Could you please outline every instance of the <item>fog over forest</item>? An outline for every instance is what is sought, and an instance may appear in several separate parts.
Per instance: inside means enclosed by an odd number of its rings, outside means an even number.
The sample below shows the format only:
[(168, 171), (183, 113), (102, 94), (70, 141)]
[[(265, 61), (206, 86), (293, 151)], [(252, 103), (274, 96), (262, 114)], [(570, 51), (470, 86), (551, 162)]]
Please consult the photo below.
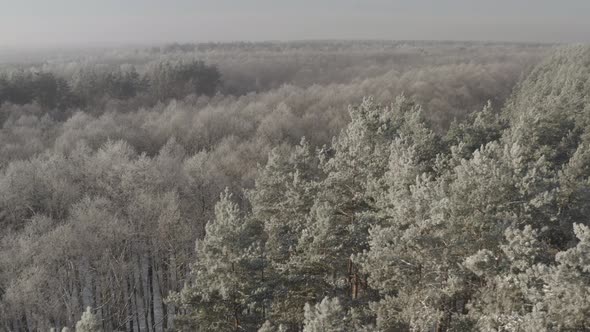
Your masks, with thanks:
[(86, 45), (116, 43), (122, 44), (219, 41), (316, 40), (336, 39), (343, 40), (358, 39), (405, 40), (459, 40), (564, 43), (590, 42), (590, 3), (586, 0), (394, 0), (309, 0), (287, 1), (265, 0), (112, 0), (90, 1), (68, 0), (0, 0), (0, 31), (10, 32), (0, 34), (0, 45), (35, 47), (43, 46)]
[(431, 0), (390, 3), (382, 0), (284, 4), (263, 0), (241, 3), (175, 0), (175, 6), (165, 6), (158, 0), (90, 3), (85, 7), (72, 0), (4, 4), (0, 1), (0, 31), (16, 31), (0, 35), (0, 332), (35, 331), (88, 332), (250, 331), (259, 332), (517, 332), (590, 331), (590, 45), (570, 42), (588, 42), (590, 4), (574, 0), (563, 6), (543, 0), (531, 7), (523, 0), (495, 4), (450, 0), (457, 10)]

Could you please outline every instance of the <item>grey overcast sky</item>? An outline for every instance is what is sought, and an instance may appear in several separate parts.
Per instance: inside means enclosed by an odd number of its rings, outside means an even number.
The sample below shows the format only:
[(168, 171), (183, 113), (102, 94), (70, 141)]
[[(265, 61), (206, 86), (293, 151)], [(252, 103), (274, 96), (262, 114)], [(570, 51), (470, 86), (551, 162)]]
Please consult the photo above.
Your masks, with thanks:
[(0, 45), (53, 45), (107, 43), (136, 43), (206, 41), (332, 39), (460, 40), (534, 41), (547, 42), (590, 42), (590, 0), (343, 0), (105, 0), (0, 0)]

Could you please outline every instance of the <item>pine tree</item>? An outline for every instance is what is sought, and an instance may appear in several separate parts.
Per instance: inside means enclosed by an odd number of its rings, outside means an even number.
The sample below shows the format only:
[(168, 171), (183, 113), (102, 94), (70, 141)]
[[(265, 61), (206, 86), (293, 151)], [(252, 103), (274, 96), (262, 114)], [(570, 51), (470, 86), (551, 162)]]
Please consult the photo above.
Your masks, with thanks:
[(215, 220), (207, 224), (205, 238), (197, 243), (197, 261), (192, 268), (193, 284), (185, 288), (180, 295), (175, 298), (188, 312), (179, 318), (179, 325), (185, 328), (194, 328), (198, 330), (237, 331), (255, 326), (263, 321), (262, 307), (265, 295), (263, 282), (261, 254), (261, 227), (250, 218), (242, 213), (237, 204), (232, 201), (232, 195), (226, 190), (215, 207)]
[(424, 158), (430, 157), (430, 143), (436, 139), (426, 127), (420, 127), (420, 109), (404, 97), (399, 97), (390, 107), (384, 107), (367, 98), (360, 106), (350, 109), (351, 122), (338, 138), (334, 139), (330, 149), (325, 151), (324, 159), (321, 165), (326, 177), (319, 185), (320, 189), (307, 219), (307, 227), (300, 240), (297, 259), (300, 266), (310, 268), (307, 272), (322, 278), (333, 290), (338, 289), (356, 300), (363, 289), (367, 291), (365, 277), (358, 273), (358, 268), (351, 259), (352, 255), (360, 253), (367, 248), (368, 229), (375, 221), (371, 212), (374, 208), (374, 188), (387, 170), (390, 144), (397, 138), (416, 132), (416, 144), (424, 148), (421, 152)]
[(544, 282), (542, 294), (542, 299), (535, 307), (534, 317), (538, 325), (544, 325), (547, 330), (570, 331), (590, 331), (590, 325), (588, 319), (590, 312), (590, 228), (580, 224), (573, 224), (574, 232), (579, 241), (574, 247), (558, 253), (555, 258), (556, 265), (541, 269), (541, 277)]
[(480, 111), (471, 114), (467, 121), (460, 123), (454, 122), (446, 134), (446, 140), (448, 145), (454, 145), (461, 149), (460, 155), (464, 158), (469, 158), (469, 155), (482, 146), (488, 143), (499, 140), (502, 136), (504, 130), (508, 127), (508, 123), (504, 117), (494, 112), (491, 102), (488, 101), (488, 104)]
[(266, 241), (266, 254), (273, 264), (283, 264), (288, 261), (290, 254), (297, 245), (297, 241), (305, 224), (305, 217), (309, 212), (315, 195), (317, 191), (317, 182), (320, 177), (320, 173), (317, 167), (318, 161), (307, 141), (303, 138), (300, 143), (289, 152), (281, 151), (277, 148), (272, 150), (267, 163), (257, 178), (254, 189), (248, 192), (248, 198), (252, 205), (253, 216), (264, 223), (265, 231), (268, 237)]
[(267, 320), (258, 330), (258, 332), (276, 332), (277, 330), (275, 327), (271, 322)]
[(544, 156), (557, 169), (570, 159), (581, 139), (589, 130), (590, 118), (587, 110), (589, 106), (590, 85), (587, 78), (590, 73), (590, 65), (587, 60), (590, 55), (590, 48), (579, 45), (560, 49), (533, 70), (529, 77), (521, 83), (517, 92), (508, 102), (504, 111), (505, 115), (510, 121), (510, 126), (505, 135), (508, 140), (522, 146), (529, 158), (534, 159)]
[(308, 303), (304, 306), (305, 318), (303, 332), (322, 332), (326, 331), (341, 332), (348, 331), (350, 327), (350, 320), (346, 313), (345, 309), (340, 304), (339, 298), (331, 298), (326, 297), (319, 303), (318, 303), (313, 306)]
[(82, 315), (81, 319), (76, 323), (76, 329), (75, 327), (76, 332), (98, 332), (103, 331), (96, 317), (92, 312), (90, 307), (87, 307), (86, 311)]
[(474, 286), (474, 277), (462, 267), (464, 260), (475, 253), (485, 254), (498, 252), (505, 228), (532, 224), (540, 228), (554, 216), (551, 212), (554, 203), (552, 173), (543, 158), (531, 163), (521, 157), (522, 151), (517, 145), (504, 146), (497, 142), (486, 144), (466, 160), (460, 149), (451, 149), (451, 155), (432, 158), (423, 165), (424, 159), (416, 157), (416, 145), (399, 141), (392, 147), (392, 160), (383, 182), (386, 189), (377, 201), (382, 221), (370, 231), (370, 250), (360, 259), (365, 272), (369, 274), (369, 283), (380, 293), (381, 299), (373, 307), (377, 314), (377, 326), (382, 329), (406, 327), (422, 330), (434, 327), (441, 331), (457, 328), (466, 328), (472, 324), (471, 318), (465, 315), (467, 307), (478, 288)]
[(287, 151), (275, 149), (270, 153), (268, 162), (257, 177), (254, 189), (248, 192), (248, 196), (252, 205), (252, 217), (264, 226), (265, 241), (263, 257), (263, 268), (267, 281), (274, 291), (267, 299), (272, 301), (272, 307), (269, 301), (267, 307), (269, 316), (273, 321), (295, 328), (302, 323), (303, 315), (301, 309), (306, 302), (314, 299), (314, 295), (309, 288), (314, 283), (307, 275), (300, 273), (292, 263), (292, 259), (303, 231), (306, 224), (306, 217), (311, 209), (314, 197), (317, 192), (317, 183), (321, 176), (318, 166), (318, 158), (313, 153), (307, 141), (303, 138), (300, 144)]

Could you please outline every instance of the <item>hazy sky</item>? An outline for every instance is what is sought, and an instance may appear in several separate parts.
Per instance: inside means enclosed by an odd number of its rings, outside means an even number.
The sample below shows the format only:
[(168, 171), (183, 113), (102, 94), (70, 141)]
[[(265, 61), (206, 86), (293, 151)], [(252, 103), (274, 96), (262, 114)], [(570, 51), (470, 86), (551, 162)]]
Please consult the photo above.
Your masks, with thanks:
[(39, 44), (48, 45), (104, 43), (143, 43), (181, 41), (280, 40), (307, 39), (363, 39), (482, 40), (564, 42), (590, 42), (590, 0), (337, 0), (124, 0), (0, 0), (0, 45), (26, 45)]

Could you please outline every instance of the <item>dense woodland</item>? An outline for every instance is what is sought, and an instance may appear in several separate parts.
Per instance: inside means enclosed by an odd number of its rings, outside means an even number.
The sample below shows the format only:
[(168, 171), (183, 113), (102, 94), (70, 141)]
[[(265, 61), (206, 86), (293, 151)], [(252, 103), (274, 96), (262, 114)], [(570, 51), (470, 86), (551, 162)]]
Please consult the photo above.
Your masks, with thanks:
[(590, 47), (487, 43), (326, 41), (278, 43), (176, 44), (159, 47), (102, 49), (63, 53), (48, 51), (41, 58), (0, 55), (0, 286), (0, 329), (8, 331), (264, 331), (590, 331)]

